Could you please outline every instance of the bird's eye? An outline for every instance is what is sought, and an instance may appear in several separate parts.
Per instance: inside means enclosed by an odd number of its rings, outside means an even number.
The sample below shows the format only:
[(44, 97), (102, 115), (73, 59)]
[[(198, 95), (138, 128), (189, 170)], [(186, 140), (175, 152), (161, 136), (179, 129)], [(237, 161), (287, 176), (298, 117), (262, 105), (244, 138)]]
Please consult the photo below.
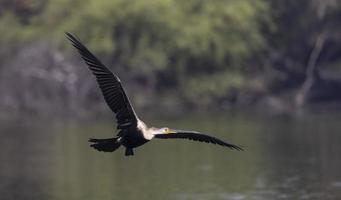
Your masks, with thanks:
[(169, 128), (164, 128), (165, 133), (166, 132), (169, 132)]

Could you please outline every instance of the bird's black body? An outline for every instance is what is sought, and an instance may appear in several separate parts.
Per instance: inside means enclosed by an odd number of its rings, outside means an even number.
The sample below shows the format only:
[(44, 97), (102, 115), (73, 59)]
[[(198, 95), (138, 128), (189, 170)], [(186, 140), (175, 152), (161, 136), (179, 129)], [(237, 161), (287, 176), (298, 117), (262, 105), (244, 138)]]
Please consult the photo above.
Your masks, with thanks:
[(125, 156), (134, 155), (133, 150), (133, 148), (135, 148), (144, 144), (148, 142), (149, 141), (142, 137), (137, 137), (129, 135), (126, 135), (123, 139), (123, 144), (126, 148)]
[(132, 132), (132, 134), (128, 133), (123, 135), (125, 136), (122, 137), (122, 145), (123, 145), (127, 148), (135, 148), (144, 144), (148, 142), (150, 140), (146, 140), (143, 136), (143, 133), (139, 130), (135, 130), (137, 131)]
[(243, 149), (233, 144), (228, 143), (209, 135), (193, 131), (174, 130), (166, 128), (156, 129), (158, 128), (149, 128), (140, 120), (138, 118), (128, 98), (118, 77), (114, 74), (91, 53), (76, 37), (69, 33), (66, 33), (67, 37), (78, 51), (85, 62), (89, 67), (89, 68), (95, 76), (107, 104), (116, 116), (117, 124), (117, 128), (119, 132), (115, 138), (101, 139), (89, 139), (92, 147), (100, 151), (108, 152), (112, 152), (119, 148), (122, 145), (126, 147), (125, 156), (133, 155), (133, 149), (144, 144), (154, 138), (164, 139), (173, 138), (179, 138), (215, 144), (238, 150), (242, 150)]
[(134, 128), (129, 128), (131, 129), (122, 130), (118, 133), (116, 138), (102, 139), (90, 139), (89, 142), (92, 142), (91, 146), (100, 151), (109, 152), (115, 151), (120, 145), (122, 145), (127, 148), (126, 149), (125, 156), (134, 155), (133, 153), (133, 149), (146, 143), (150, 141), (146, 139), (145, 139), (141, 130)]

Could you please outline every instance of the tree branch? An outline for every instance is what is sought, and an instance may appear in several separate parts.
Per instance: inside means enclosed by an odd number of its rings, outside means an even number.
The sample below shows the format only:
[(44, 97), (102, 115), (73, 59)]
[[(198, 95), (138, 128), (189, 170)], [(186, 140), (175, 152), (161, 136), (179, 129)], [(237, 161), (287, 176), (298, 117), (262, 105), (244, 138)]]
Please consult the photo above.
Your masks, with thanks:
[(317, 61), (320, 55), (324, 45), (326, 37), (324, 32), (322, 32), (317, 38), (313, 49), (311, 54), (310, 55), (307, 66), (306, 71), (306, 78), (304, 82), (296, 95), (295, 99), (295, 103), (296, 107), (302, 107), (304, 104), (306, 100), (307, 95), (311, 88), (318, 75), (317, 68)]

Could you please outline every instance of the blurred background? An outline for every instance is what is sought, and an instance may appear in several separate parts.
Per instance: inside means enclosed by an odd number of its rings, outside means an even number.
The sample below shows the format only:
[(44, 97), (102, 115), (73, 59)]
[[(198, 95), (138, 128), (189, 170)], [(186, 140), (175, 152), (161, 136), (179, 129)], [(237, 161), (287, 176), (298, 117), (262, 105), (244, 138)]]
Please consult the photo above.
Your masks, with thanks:
[[(0, 0), (0, 187), (1, 199), (234, 199), (341, 199), (341, 162), (339, 156), (341, 152), (341, 126), (339, 122), (341, 115), (341, 2), (337, 0), (216, 0), (212, 1), (194, 0), (21, 0)], [(127, 159), (121, 150), (112, 154), (99, 153), (88, 147), (87, 137), (111, 137), (115, 127), (112, 114), (104, 102), (94, 78), (64, 35), (66, 31), (74, 34), (112, 70), (119, 76), (140, 118), (150, 125), (196, 130), (210, 133), (245, 147), (246, 152), (234, 152), (211, 145), (199, 144), (183, 141), (163, 141), (153, 142), (138, 149), (135, 156)]]

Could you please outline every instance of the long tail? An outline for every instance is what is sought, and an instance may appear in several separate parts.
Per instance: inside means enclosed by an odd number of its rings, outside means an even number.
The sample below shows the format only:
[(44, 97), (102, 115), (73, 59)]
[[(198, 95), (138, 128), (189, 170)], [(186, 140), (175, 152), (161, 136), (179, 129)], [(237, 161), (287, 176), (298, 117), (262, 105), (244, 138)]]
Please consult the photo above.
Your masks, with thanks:
[(89, 141), (90, 142), (93, 144), (89, 145), (99, 151), (108, 152), (112, 152), (119, 148), (121, 145), (119, 138), (115, 138), (101, 139), (94, 139), (90, 138)]

